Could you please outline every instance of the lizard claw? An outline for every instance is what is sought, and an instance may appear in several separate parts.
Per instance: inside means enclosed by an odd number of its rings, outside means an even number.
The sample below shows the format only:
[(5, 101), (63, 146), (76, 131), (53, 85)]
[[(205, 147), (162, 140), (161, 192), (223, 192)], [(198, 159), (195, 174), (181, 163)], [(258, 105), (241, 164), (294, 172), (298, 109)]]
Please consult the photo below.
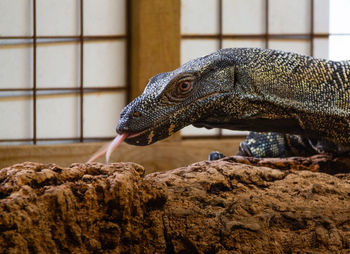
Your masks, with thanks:
[(225, 155), (217, 151), (213, 151), (209, 154), (208, 159), (208, 160), (212, 161), (221, 159), (222, 158), (226, 157)]

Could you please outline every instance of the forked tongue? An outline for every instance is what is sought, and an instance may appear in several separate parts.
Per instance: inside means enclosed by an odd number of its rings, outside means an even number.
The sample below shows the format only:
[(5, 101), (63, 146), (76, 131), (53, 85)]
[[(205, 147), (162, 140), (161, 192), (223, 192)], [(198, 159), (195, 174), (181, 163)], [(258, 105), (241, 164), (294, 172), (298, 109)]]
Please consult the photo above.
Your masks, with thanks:
[(118, 135), (113, 141), (112, 141), (103, 146), (87, 161), (88, 163), (92, 162), (96, 160), (103, 155), (106, 154), (106, 164), (110, 163), (109, 162), (109, 159), (112, 152), (127, 138), (128, 134), (124, 134), (126, 133)]

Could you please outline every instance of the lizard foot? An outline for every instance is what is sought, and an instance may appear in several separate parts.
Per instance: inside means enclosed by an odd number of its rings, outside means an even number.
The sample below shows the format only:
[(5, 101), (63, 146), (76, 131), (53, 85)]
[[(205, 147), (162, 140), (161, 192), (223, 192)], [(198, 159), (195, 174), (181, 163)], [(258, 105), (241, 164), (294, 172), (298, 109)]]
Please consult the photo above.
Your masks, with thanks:
[(217, 151), (214, 151), (210, 153), (208, 157), (208, 160), (212, 161), (221, 159), (222, 158), (226, 157), (225, 155)]

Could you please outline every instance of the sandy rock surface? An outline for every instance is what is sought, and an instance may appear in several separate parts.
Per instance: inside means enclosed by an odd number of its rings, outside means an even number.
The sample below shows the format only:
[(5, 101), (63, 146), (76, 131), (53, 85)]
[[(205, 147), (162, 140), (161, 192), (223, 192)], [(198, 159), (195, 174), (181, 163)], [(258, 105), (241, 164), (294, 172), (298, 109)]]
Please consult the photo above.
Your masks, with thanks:
[(185, 167), (165, 172), (144, 175), (144, 169), (139, 165), (132, 163), (98, 164), (74, 164), (66, 169), (53, 164), (23, 163), (0, 170), (0, 253), (7, 253), (350, 253), (350, 174), (331, 175), (306, 171), (286, 171), (240, 164), (226, 160), (212, 162), (201, 162)]

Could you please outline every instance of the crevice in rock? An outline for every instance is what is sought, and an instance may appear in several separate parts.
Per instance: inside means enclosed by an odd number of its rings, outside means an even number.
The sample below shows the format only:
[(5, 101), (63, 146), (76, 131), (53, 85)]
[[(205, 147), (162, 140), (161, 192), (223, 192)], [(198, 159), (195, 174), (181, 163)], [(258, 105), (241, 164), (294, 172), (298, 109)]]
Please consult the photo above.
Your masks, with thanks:
[(162, 217), (163, 229), (163, 233), (165, 241), (166, 246), (165, 251), (166, 254), (175, 254), (174, 246), (173, 246), (171, 238), (169, 234), (168, 235), (168, 230), (166, 225), (165, 222), (165, 215), (164, 213)]

